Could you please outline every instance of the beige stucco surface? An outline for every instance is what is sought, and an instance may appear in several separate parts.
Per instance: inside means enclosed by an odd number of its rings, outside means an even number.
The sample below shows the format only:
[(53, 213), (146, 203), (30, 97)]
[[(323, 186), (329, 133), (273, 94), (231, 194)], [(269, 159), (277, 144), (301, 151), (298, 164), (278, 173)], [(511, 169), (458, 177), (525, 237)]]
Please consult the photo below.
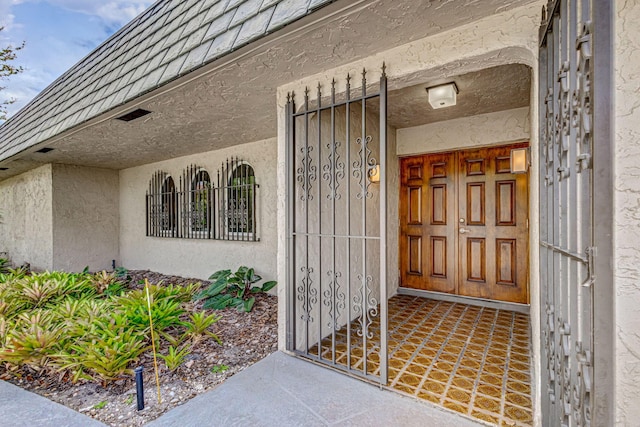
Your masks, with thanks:
[(616, 332), (616, 397), (616, 424), (623, 426), (636, 426), (640, 419), (640, 322), (640, 254), (640, 160), (640, 93), (638, 87), (640, 76), (640, 1), (616, 0), (615, 31), (615, 145), (614, 174), (615, 178), (614, 257)]
[(57, 164), (52, 166), (53, 256), (53, 268), (66, 271), (82, 271), (86, 266), (92, 271), (111, 269), (113, 260), (118, 260), (119, 245), (118, 240), (119, 212), (118, 208), (119, 200), (118, 172), (114, 170)]
[[(547, 2), (539, 1), (526, 6), (499, 13), (460, 27), (389, 49), (355, 62), (321, 72), (287, 84), (278, 88), (278, 188), (279, 230), (286, 230), (286, 178), (285, 157), (286, 153), (285, 110), (287, 92), (303, 93), (305, 86), (316, 87), (318, 83), (328, 88), (332, 78), (336, 77), (338, 93), (344, 91), (342, 77), (347, 75), (356, 76), (366, 67), (368, 82), (376, 82), (380, 75), (380, 66), (386, 62), (390, 89), (396, 89), (494, 66), (512, 63), (521, 63), (537, 69), (537, 43), (541, 6)], [(538, 117), (537, 92), (534, 87), (531, 110), (517, 111), (510, 125), (516, 128), (503, 142), (530, 139), (532, 151), (537, 151), (537, 128), (527, 117)], [(286, 343), (286, 287), (279, 287), (279, 347), (284, 350)], [(282, 284), (286, 278), (286, 235), (281, 232), (278, 237), (278, 279)], [(540, 335), (538, 311), (539, 307), (539, 292), (537, 287), (531, 287), (532, 330), (535, 343)], [(541, 420), (539, 404), (541, 393), (537, 383), (534, 392), (534, 424), (540, 426)], [(534, 346), (533, 368), (535, 377), (540, 375), (540, 349), (537, 342)], [(531, 224), (530, 246), (534, 248), (538, 245), (537, 224)], [(537, 183), (537, 156), (532, 156), (533, 163), (530, 174), (530, 182)], [(529, 283), (538, 283), (537, 263), (532, 262)], [(402, 131), (397, 133), (398, 141), (398, 152), (409, 153), (401, 148)], [(537, 212), (537, 198), (530, 205), (532, 212)], [(357, 78), (352, 81), (352, 87), (356, 87), (359, 83)], [(533, 194), (538, 193), (535, 183), (531, 189)], [(531, 256), (537, 256), (537, 250), (532, 250)], [(390, 266), (397, 272), (397, 266)], [(496, 137), (488, 138), (496, 142)]]
[(2, 221), (0, 225), (0, 252), (6, 252), (15, 264), (29, 263), (33, 269), (41, 270), (53, 268), (52, 198), (51, 194), (52, 174), (52, 165), (48, 164), (37, 168), (4, 181), (0, 182), (0, 211), (2, 215)]
[(531, 129), (529, 113), (529, 107), (515, 109), (460, 118), (397, 130), (397, 155), (402, 156), (434, 152), (441, 152), (446, 150), (479, 147), (496, 144), (523, 141), (528, 141)]
[[(276, 247), (277, 243), (276, 212), (276, 149), (275, 138), (232, 147), (126, 169), (120, 171), (120, 264), (130, 269), (144, 269), (202, 279), (206, 279), (214, 272), (221, 269), (234, 269), (242, 265), (252, 267), (268, 281), (276, 278)], [(260, 186), (258, 194), (258, 223), (260, 242), (250, 242), (146, 237), (145, 196), (152, 174), (159, 169), (172, 176), (178, 186), (184, 167), (194, 164), (207, 170), (213, 180), (222, 162), (231, 157), (238, 156), (253, 166), (257, 182)]]

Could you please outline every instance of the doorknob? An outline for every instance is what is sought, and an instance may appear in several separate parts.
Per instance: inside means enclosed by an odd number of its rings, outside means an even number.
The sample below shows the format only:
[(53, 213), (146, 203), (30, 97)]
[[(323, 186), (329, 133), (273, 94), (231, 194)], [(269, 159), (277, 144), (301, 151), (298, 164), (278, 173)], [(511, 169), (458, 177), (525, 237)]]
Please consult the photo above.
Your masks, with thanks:
[(461, 227), (459, 230), (460, 234), (470, 233), (471, 231), (471, 230)]

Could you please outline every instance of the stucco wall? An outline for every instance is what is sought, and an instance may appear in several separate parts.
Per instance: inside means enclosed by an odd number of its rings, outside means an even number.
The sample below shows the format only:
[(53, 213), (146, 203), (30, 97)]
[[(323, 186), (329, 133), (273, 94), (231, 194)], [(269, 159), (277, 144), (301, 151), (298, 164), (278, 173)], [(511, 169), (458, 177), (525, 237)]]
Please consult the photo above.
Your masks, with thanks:
[(111, 268), (113, 259), (118, 260), (118, 243), (119, 201), (118, 172), (114, 170), (57, 164), (52, 165), (53, 189), (52, 207), (53, 213), (53, 268), (66, 271), (81, 271), (87, 266), (93, 271)]
[[(525, 6), (493, 15), (463, 26), (405, 44), (339, 67), (325, 70), (314, 75), (307, 76), (278, 88), (278, 209), (282, 214), (278, 216), (278, 229), (286, 229), (285, 215), (286, 209), (286, 170), (285, 166), (286, 150), (285, 108), (287, 92), (303, 93), (305, 86), (314, 87), (319, 83), (328, 88), (334, 76), (337, 81), (336, 90), (339, 94), (344, 91), (343, 75), (357, 76), (363, 68), (367, 68), (367, 80), (374, 83), (379, 77), (379, 70), (384, 60), (390, 89), (396, 89), (504, 64), (521, 63), (537, 69), (538, 35), (541, 6), (547, 2), (542, 0)], [(286, 342), (286, 289), (282, 286), (279, 290), (279, 347), (284, 350)], [(286, 235), (280, 232), (278, 244), (278, 277), (281, 283), (285, 281), (287, 268), (286, 255)], [(534, 425), (541, 425), (539, 383), (534, 393)], [(540, 375), (540, 350), (537, 344), (534, 348), (533, 361), (534, 375)], [(531, 131), (527, 133), (533, 151), (537, 150), (537, 126), (530, 123)], [(538, 288), (532, 287), (531, 303), (533, 312), (539, 309)], [(538, 182), (537, 157), (532, 157), (533, 163), (530, 175), (530, 182)], [(537, 224), (532, 222), (530, 245), (535, 248), (538, 244)], [(532, 326), (534, 337), (540, 334), (538, 313), (532, 313)], [(537, 92), (533, 94), (530, 116), (538, 117)], [(531, 263), (530, 283), (538, 282), (537, 263)], [(537, 199), (530, 204), (531, 212), (537, 212)], [(352, 88), (359, 83), (357, 78), (352, 80)], [(515, 127), (527, 127), (522, 121)], [(533, 250), (531, 255), (536, 257), (537, 251)], [(529, 112), (522, 111), (519, 118)], [(533, 184), (532, 193), (538, 188)], [(398, 145), (402, 144), (398, 133)]]
[[(276, 148), (275, 139), (269, 139), (220, 150), (182, 157), (120, 171), (120, 264), (130, 269), (149, 269), (160, 272), (205, 279), (218, 269), (234, 269), (241, 265), (252, 267), (266, 279), (271, 280), (276, 278), (276, 255), (277, 239), (276, 216)], [(258, 222), (260, 242), (248, 242), (151, 237), (146, 237), (145, 195), (152, 175), (157, 169), (169, 173), (178, 185), (183, 169), (191, 164), (203, 167), (214, 177), (222, 162), (231, 157), (239, 156), (253, 166), (257, 182), (260, 186), (258, 194)]]
[(0, 208), (3, 218), (0, 224), (0, 252), (6, 252), (15, 264), (20, 265), (26, 262), (35, 270), (53, 269), (52, 258), (53, 239), (52, 228), (52, 195), (51, 191), (52, 175), (52, 165), (48, 164), (4, 181), (0, 182)]
[(637, 426), (640, 419), (640, 352), (640, 248), (640, 155), (640, 94), (638, 88), (640, 75), (640, 1), (616, 0), (615, 33), (615, 149), (614, 168), (615, 178), (614, 257), (616, 336), (616, 423), (622, 426)]
[(438, 122), (409, 128), (397, 129), (397, 152), (399, 156), (444, 151), (452, 149), (460, 149), (477, 147), (510, 142), (528, 141), (531, 129), (529, 113), (529, 107), (515, 109)]

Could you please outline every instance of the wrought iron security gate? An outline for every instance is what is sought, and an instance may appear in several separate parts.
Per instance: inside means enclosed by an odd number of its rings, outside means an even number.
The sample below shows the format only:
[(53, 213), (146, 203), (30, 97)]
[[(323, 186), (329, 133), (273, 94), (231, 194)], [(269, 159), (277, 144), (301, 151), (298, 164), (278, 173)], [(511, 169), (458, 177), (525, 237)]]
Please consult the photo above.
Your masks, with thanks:
[(386, 209), (386, 75), (383, 65), (378, 92), (367, 92), (366, 70), (362, 72), (361, 88), (351, 89), (351, 76), (346, 77), (344, 91), (338, 92), (336, 80), (332, 82), (329, 96), (323, 100), (322, 86), (318, 85), (315, 99), (311, 99), (309, 89), (305, 90), (302, 108), (297, 112), (293, 92), (288, 95), (287, 109), (288, 233), (288, 313), (287, 348), (300, 355), (345, 371), (386, 384), (387, 380)]
[[(594, 319), (604, 301), (596, 299), (608, 285), (605, 269), (597, 269), (596, 257), (607, 256), (609, 241), (603, 239), (600, 220), (606, 216), (606, 195), (596, 203), (594, 196), (609, 183), (603, 178), (608, 172), (607, 132), (596, 132), (596, 126), (607, 127), (606, 105), (608, 97), (596, 98), (594, 94), (607, 86), (606, 70), (595, 64), (596, 55), (601, 55), (600, 60), (606, 59), (606, 39), (610, 24), (601, 10), (604, 2), (584, 0), (558, 0), (549, 2), (543, 13), (540, 42), (540, 258), (542, 345), (543, 350), (542, 411), (545, 426), (590, 426), (596, 398), (606, 396), (606, 386), (598, 390), (595, 353), (602, 349), (596, 345), (607, 339), (598, 335)], [(598, 419), (606, 419), (608, 410), (602, 407)], [(608, 423), (594, 422), (600, 426)]]

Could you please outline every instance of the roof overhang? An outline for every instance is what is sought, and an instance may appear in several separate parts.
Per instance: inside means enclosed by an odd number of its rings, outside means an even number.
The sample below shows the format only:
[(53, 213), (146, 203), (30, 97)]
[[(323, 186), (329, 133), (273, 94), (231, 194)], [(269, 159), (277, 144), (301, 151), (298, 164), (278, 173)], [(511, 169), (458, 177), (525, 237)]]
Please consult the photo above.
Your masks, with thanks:
[[(8, 170), (0, 172), (0, 180), (46, 163), (63, 163), (115, 169), (121, 169), (195, 153), (208, 151), (276, 136), (276, 88), (291, 81), (364, 58), (379, 52), (471, 22), (487, 16), (533, 2), (529, 0), (486, 0), (482, 2), (456, 1), (423, 2), (390, 0), (366, 1), (341, 0), (330, 4), (281, 29), (135, 99), (26, 149), (0, 162)], [(138, 107), (152, 112), (128, 123), (115, 119)], [(56, 149), (45, 154), (34, 152), (44, 146)], [(386, 29), (382, 37), (380, 27)]]

